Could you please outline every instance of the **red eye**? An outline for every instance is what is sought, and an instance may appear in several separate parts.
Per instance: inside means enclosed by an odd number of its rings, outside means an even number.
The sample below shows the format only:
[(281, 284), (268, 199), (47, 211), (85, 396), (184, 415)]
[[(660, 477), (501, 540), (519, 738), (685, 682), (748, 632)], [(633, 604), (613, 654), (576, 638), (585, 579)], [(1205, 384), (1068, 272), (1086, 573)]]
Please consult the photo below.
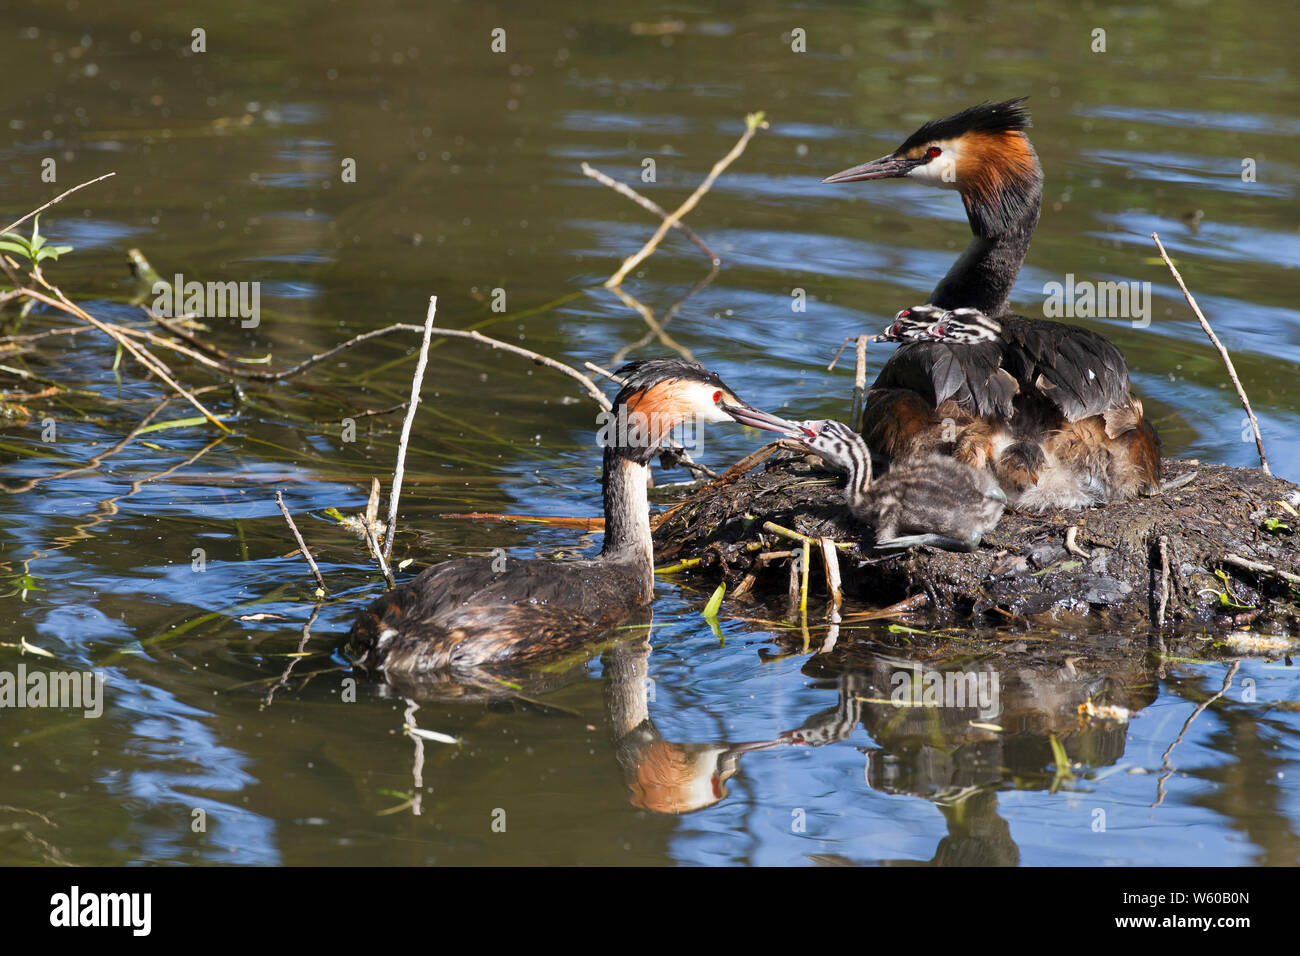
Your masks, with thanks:
[(713, 399), (714, 403), (717, 404), (721, 402), (723, 393), (719, 390), (714, 392)]
[(926, 155), (931, 159), (939, 156), (942, 152), (941, 148), (936, 146), (932, 146), (927, 149)]

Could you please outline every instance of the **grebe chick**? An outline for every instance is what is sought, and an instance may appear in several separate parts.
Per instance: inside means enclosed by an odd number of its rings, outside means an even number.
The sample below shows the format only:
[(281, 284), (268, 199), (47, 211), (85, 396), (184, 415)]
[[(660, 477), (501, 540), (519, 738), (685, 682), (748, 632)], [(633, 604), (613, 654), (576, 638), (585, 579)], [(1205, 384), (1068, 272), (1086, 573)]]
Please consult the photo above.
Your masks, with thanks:
[(831, 420), (788, 422), (785, 429), (762, 425), (804, 445), (834, 467), (847, 473), (846, 502), (854, 516), (875, 527), (876, 547), (883, 550), (925, 545), (956, 551), (975, 551), (985, 533), (997, 525), (1008, 499), (995, 478), (988, 470), (974, 468), (949, 456), (936, 453), (923, 455), (897, 464), (884, 476), (873, 483), (870, 453), (862, 437), (845, 424)]
[(652, 602), (654, 579), (647, 483), (649, 464), (658, 447), (674, 427), (692, 418), (697, 422), (766, 421), (772, 418), (740, 401), (718, 376), (699, 365), (676, 360), (654, 360), (628, 364), (617, 371), (624, 383), (613, 404), (613, 412), (602, 414), (604, 546), (597, 558), (561, 562), (507, 559), (503, 567), (493, 558), (458, 559), (439, 563), (374, 601), (353, 625), (349, 641), (359, 653), (358, 663), (390, 673), (415, 674), (526, 660), (573, 649), (609, 630)]
[(905, 339), (885, 365), (865, 398), (863, 432), (872, 450), (891, 462), (932, 451), (945, 451), (978, 468), (995, 468), (1005, 489), (1018, 493), (1018, 507), (1040, 510), (1081, 507), (1128, 499), (1159, 484), (1159, 440), (1132, 391), (1125, 357), (1111, 342), (1089, 329), (1011, 314), (1007, 303), (1039, 219), (1042, 194), (1042, 169), (1025, 132), (1030, 120), (1022, 98), (999, 103), (983, 103), (919, 128), (889, 155), (828, 177), (827, 184), (902, 178), (957, 191), (965, 208), (973, 239), (933, 291), (928, 302), (941, 310), (973, 309), (997, 325), (994, 335), (967, 342)]
[(892, 323), (881, 333), (868, 339), (874, 342), (896, 342), (930, 340), (936, 337), (930, 330), (948, 315), (948, 311), (932, 305), (926, 304), (902, 310), (896, 314)]

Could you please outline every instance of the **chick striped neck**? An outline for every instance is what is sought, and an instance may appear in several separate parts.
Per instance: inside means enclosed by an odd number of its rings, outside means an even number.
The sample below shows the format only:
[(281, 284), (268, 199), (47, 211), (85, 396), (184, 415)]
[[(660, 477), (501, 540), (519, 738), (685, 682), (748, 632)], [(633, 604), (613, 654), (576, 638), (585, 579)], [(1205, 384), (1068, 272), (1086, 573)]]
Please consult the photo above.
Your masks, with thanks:
[(864, 440), (855, 433), (850, 440), (846, 441), (841, 449), (837, 450), (837, 465), (845, 470), (847, 475), (846, 500), (852, 512), (864, 508), (868, 500), (873, 476), (869, 450)]

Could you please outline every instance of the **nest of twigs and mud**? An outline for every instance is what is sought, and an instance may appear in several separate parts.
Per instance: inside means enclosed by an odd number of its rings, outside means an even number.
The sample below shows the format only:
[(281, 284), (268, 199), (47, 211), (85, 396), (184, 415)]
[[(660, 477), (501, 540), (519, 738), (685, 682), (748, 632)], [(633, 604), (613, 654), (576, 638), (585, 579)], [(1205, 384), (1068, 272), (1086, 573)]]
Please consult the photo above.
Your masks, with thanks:
[[(661, 514), (654, 533), (657, 565), (691, 565), (690, 573), (723, 574), (731, 596), (796, 587), (791, 562), (802, 552), (796, 536), (771, 531), (772, 526), (810, 538), (835, 540), (844, 597), (884, 607), (910, 598), (926, 604), (935, 624), (1043, 623), (1083, 617), (1104, 626), (1253, 627), (1300, 633), (1300, 522), (1296, 515), (1300, 488), (1257, 470), (1170, 459), (1162, 461), (1162, 493), (1089, 510), (1029, 514), (1009, 510), (975, 553), (959, 553), (926, 548), (884, 554), (875, 550), (871, 530), (853, 518), (843, 503), (843, 480), (801, 454), (778, 450), (764, 462), (737, 475), (738, 468), (688, 495)], [(812, 591), (825, 598), (827, 577), (813, 558)]]

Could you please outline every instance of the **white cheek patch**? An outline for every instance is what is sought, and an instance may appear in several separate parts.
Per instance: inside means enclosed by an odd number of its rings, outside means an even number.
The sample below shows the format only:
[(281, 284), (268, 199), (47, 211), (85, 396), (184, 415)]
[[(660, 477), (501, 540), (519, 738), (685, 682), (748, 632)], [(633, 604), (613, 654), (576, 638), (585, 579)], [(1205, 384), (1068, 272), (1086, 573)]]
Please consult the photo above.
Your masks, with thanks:
[(734, 421), (731, 417), (721, 409), (713, 397), (718, 390), (716, 386), (700, 383), (692, 383), (682, 396), (687, 406), (683, 411), (688, 419), (693, 418), (696, 422), (721, 423)]
[(957, 165), (960, 154), (955, 141), (946, 140), (931, 144), (939, 147), (942, 151), (940, 155), (926, 163), (913, 169), (907, 174), (907, 178), (912, 178), (942, 188), (957, 189)]

